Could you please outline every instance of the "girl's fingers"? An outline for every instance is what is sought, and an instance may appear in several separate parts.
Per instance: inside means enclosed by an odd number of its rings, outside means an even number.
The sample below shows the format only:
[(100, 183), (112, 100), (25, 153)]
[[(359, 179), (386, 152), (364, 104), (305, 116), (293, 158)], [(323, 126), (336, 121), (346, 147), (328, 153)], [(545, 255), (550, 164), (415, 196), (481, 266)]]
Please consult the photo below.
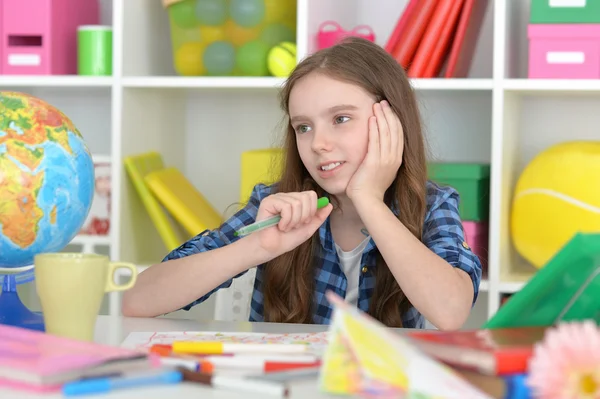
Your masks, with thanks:
[(392, 160), (397, 157), (399, 141), (400, 137), (399, 126), (399, 121), (392, 108), (390, 107), (388, 102), (384, 100), (382, 103), (382, 109), (389, 131), (390, 141), (389, 154)]
[(374, 115), (369, 118), (369, 133), (368, 148), (366, 157), (379, 157), (380, 149), (380, 135), (378, 130), (377, 119)]
[(317, 194), (313, 191), (305, 191), (307, 192), (293, 193), (282, 193), (278, 194), (283, 202), (282, 208), (286, 210), (281, 213), (282, 219), (279, 224), (280, 229), (285, 232), (291, 231), (292, 230), (311, 221), (316, 212), (317, 202)]
[(307, 210), (307, 215), (303, 220), (305, 224), (310, 222), (316, 214), (317, 210), (317, 205), (318, 197), (315, 191), (310, 190), (303, 193), (303, 197), (305, 201), (305, 205)]
[(283, 203), (285, 204), (281, 213), (281, 220), (279, 224), (280, 229), (285, 232), (289, 231), (295, 227), (301, 221), (302, 213), (302, 201), (298, 198), (288, 193), (280, 193), (278, 195)]
[(301, 203), (301, 207), (299, 220), (297, 225), (294, 226), (294, 228), (298, 228), (307, 223), (312, 219), (316, 211), (316, 193), (309, 191), (294, 193), (288, 193), (292, 196), (297, 199)]
[(374, 106), (374, 112), (376, 119), (378, 129), (379, 133), (380, 157), (385, 159), (390, 153), (390, 131), (383, 110), (382, 104), (377, 102)]
[(282, 231), (286, 231), (286, 230), (292, 221), (293, 213), (293, 208), (291, 203), (280, 197), (276, 200), (274, 200), (273, 206), (278, 212), (281, 219), (278, 224), (278, 228)]

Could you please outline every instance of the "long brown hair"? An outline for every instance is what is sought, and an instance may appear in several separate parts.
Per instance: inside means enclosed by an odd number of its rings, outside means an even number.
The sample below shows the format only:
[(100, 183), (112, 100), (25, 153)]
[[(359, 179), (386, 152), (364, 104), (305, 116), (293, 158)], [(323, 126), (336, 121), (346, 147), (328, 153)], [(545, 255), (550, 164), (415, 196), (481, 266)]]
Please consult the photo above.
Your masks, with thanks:
[[(403, 161), (396, 178), (385, 194), (384, 200), (387, 205), (398, 210), (399, 219), (416, 238), (421, 239), (424, 217), (426, 210), (426, 183), (427, 177), (425, 147), (421, 129), (421, 121), (418, 106), (412, 88), (402, 67), (378, 45), (360, 38), (347, 38), (335, 46), (316, 52), (300, 62), (286, 81), (280, 95), (281, 108), (289, 115), (289, 96), (296, 83), (310, 73), (317, 72), (339, 80), (358, 85), (369, 93), (378, 101), (386, 99), (401, 121), (404, 133), (404, 148)], [(264, 301), (264, 320), (268, 322), (313, 323), (313, 301), (316, 269), (314, 261), (320, 250), (318, 230), (311, 238), (293, 250), (272, 260), (265, 265), (263, 285)], [(401, 315), (411, 306), (379, 252), (377, 251), (375, 273), (376, 282), (368, 313), (389, 327), (402, 327)], [(296, 135), (288, 120), (284, 143), (283, 172), (275, 190), (279, 192), (296, 192), (314, 189), (320, 196), (325, 193), (314, 181), (300, 159), (296, 142)]]

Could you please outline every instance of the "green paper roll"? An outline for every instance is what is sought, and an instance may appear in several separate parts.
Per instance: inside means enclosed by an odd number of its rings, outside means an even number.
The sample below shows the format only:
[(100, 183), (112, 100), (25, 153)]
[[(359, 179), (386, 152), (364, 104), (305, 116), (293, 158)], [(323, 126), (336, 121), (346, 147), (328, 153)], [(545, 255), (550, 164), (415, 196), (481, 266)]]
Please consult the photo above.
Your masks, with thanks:
[(84, 25), (78, 27), (78, 58), (78, 74), (92, 76), (112, 76), (112, 27), (101, 25)]

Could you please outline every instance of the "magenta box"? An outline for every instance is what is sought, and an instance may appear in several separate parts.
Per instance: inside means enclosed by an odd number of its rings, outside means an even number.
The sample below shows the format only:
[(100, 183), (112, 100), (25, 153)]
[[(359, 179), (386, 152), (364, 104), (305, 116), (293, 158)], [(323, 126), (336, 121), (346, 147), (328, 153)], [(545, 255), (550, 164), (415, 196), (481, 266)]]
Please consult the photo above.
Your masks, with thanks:
[(600, 78), (600, 24), (529, 24), (528, 28), (529, 48), (529, 78), (582, 79), (595, 79)]
[(463, 227), (465, 235), (465, 240), (472, 250), (479, 258), (484, 268), (487, 268), (488, 250), (489, 230), (487, 222), (463, 221)]
[(77, 73), (77, 29), (78, 25), (99, 24), (99, 13), (98, 0), (0, 0), (0, 55), (1, 59), (0, 68), (0, 73), (10, 75), (61, 75)]

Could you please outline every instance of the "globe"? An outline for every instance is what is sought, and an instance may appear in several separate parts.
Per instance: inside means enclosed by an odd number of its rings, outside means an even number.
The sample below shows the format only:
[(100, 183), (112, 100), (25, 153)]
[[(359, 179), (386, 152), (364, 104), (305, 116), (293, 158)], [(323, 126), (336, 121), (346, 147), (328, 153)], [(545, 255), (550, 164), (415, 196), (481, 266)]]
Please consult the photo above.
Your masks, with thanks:
[(33, 262), (36, 254), (61, 251), (79, 232), (88, 215), (93, 198), (95, 177), (92, 157), (80, 133), (71, 120), (58, 109), (41, 99), (24, 93), (0, 91), (0, 279), (2, 283), (2, 294), (0, 298), (0, 323), (11, 324), (6, 321), (8, 314), (15, 314), (14, 307), (20, 305), (9, 301), (10, 293), (17, 294), (14, 286), (34, 280)]

